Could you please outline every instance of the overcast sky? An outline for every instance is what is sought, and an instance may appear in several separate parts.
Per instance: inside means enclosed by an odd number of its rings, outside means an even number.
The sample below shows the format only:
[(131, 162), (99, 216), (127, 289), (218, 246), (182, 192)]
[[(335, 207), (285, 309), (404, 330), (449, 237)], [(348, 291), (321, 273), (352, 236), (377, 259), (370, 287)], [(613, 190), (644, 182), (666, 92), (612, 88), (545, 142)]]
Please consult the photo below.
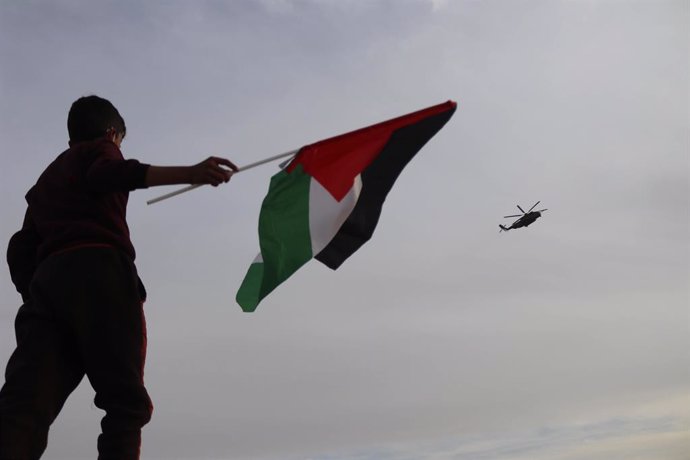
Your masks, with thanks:
[[(253, 1), (4, 1), (0, 1), (0, 147), (2, 157), (0, 239), (5, 243), (22, 222), (25, 193), (49, 162), (67, 146), (66, 113), (75, 98), (93, 93), (112, 100), (127, 121), (124, 156), (159, 165), (193, 164), (210, 155), (222, 155), (242, 165), (322, 139), (451, 99), (459, 102), (456, 114), (405, 169), (389, 196), (373, 238), (335, 273), (313, 260), (264, 300), (255, 313), (243, 314), (233, 297), (258, 249), (257, 218), (275, 164), (240, 173), (227, 186), (203, 188), (151, 206), (144, 203), (171, 188), (132, 192), (128, 214), (139, 270), (150, 294), (146, 306), (149, 334), (146, 382), (155, 404), (153, 421), (144, 429), (143, 460), (257, 459), (612, 460), (683, 460), (690, 457), (690, 236), (689, 3), (684, 1), (261, 0)], [(85, 379), (53, 426), (45, 459), (94, 459), (101, 412), (92, 405), (93, 391)], [(0, 270), (0, 364), (3, 368), (14, 347), (13, 321), (20, 300), (5, 269)], [(548, 211), (530, 228), (498, 234), (498, 223), (539, 200)]]

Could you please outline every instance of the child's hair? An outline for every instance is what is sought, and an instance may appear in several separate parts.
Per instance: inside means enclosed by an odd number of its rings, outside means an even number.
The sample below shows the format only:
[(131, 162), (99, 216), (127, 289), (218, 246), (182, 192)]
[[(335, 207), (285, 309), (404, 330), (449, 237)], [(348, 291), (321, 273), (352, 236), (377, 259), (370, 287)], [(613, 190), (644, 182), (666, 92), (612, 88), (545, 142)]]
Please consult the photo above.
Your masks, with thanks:
[(71, 106), (68, 116), (68, 129), (70, 142), (76, 142), (92, 140), (105, 136), (108, 130), (112, 128), (118, 133), (126, 135), (126, 128), (124, 120), (118, 111), (111, 102), (107, 100), (94, 95), (79, 98)]

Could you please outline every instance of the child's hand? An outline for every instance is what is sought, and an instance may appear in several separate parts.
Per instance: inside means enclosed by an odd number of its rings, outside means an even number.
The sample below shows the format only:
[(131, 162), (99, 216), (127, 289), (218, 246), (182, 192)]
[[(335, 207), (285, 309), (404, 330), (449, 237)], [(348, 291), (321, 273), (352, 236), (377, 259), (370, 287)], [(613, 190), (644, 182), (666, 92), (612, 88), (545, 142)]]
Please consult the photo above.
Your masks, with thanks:
[(234, 172), (238, 171), (237, 166), (227, 159), (218, 157), (210, 157), (198, 164), (190, 167), (190, 184), (209, 184), (215, 187), (222, 183), (229, 181)]

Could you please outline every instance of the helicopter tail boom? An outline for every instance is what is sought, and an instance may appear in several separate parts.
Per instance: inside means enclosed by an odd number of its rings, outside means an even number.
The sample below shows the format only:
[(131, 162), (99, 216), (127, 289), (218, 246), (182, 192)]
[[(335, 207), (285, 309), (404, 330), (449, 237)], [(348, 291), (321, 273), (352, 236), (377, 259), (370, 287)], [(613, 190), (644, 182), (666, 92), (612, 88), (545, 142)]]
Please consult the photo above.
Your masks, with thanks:
[(499, 233), (503, 231), (507, 231), (510, 229), (500, 224), (499, 225), (500, 229)]

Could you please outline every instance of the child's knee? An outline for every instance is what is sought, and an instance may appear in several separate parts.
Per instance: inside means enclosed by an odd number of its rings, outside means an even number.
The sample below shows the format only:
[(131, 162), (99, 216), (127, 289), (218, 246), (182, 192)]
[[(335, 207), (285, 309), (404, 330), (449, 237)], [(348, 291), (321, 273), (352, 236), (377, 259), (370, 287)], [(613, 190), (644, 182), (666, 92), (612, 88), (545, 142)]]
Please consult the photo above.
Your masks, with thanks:
[(142, 386), (134, 388), (131, 388), (123, 392), (97, 392), (95, 400), (95, 405), (106, 412), (106, 416), (104, 420), (108, 420), (119, 425), (136, 426), (140, 427), (145, 425), (151, 420), (153, 409), (153, 404), (145, 388)]

